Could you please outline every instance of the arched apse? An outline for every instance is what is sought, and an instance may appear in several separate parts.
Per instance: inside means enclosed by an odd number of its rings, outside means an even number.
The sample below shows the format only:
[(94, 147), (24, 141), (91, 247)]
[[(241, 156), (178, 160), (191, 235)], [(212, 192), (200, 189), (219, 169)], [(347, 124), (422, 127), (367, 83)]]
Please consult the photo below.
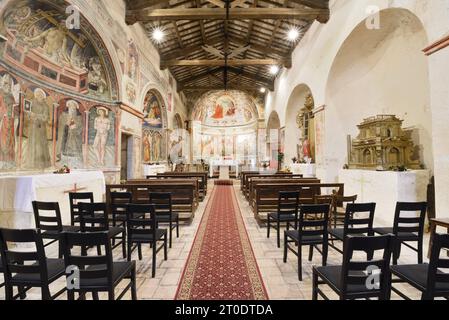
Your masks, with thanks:
[(428, 64), (426, 58), (421, 50), (428, 42), (424, 27), (418, 18), (408, 10), (396, 8), (380, 11), (381, 28), (376, 30), (367, 29), (364, 20), (355, 28), (343, 43), (333, 63), (329, 76), (326, 89), (326, 180), (336, 179), (339, 170), (347, 161), (347, 134), (356, 137), (358, 133), (357, 125), (365, 118), (379, 114), (393, 114), (404, 120), (403, 127), (410, 129), (422, 163), (429, 169), (433, 169), (433, 157), (431, 131), (430, 90)]
[(305, 107), (307, 98), (311, 96), (313, 101), (313, 95), (308, 85), (304, 84), (301, 84), (295, 87), (290, 95), (287, 105), (285, 113), (285, 137), (286, 143), (288, 140), (288, 145), (285, 149), (285, 161), (287, 164), (291, 163), (293, 157), (300, 158), (301, 139), (303, 135), (298, 125), (298, 115), (303, 108)]

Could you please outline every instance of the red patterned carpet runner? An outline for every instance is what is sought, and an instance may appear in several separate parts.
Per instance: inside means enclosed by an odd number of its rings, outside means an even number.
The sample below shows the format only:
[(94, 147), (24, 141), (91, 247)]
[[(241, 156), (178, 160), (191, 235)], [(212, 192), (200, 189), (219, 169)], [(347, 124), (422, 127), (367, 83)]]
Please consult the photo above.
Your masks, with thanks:
[(267, 300), (268, 298), (244, 224), (233, 187), (232, 186), (216, 185), (207, 205), (182, 276), (176, 297), (179, 300)]

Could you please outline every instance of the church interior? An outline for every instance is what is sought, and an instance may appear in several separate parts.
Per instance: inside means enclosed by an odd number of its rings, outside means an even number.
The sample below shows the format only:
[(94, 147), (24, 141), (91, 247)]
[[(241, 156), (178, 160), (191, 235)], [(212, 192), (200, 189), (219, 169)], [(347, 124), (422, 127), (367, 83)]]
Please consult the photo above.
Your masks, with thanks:
[(2, 0), (0, 8), (0, 300), (378, 300), (437, 300), (449, 298), (449, 125), (449, 0)]

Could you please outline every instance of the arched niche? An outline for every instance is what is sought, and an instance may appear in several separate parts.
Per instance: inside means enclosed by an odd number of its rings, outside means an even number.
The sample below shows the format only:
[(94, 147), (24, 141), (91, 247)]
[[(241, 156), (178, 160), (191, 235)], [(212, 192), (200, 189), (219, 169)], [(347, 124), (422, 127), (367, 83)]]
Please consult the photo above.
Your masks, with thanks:
[(428, 62), (422, 50), (428, 42), (425, 29), (418, 17), (406, 9), (396, 8), (380, 11), (380, 29), (367, 29), (365, 21), (361, 21), (343, 43), (336, 56), (329, 75), (326, 88), (326, 153), (329, 179), (336, 178), (339, 169), (348, 161), (347, 138), (348, 134), (355, 138), (359, 133), (357, 126), (366, 118), (380, 114), (392, 114), (404, 120), (403, 128), (410, 128), (416, 147), (415, 154), (427, 168), (433, 169), (433, 157), (431, 131), (430, 92)]
[(156, 163), (165, 162), (167, 159), (166, 133), (167, 125), (167, 113), (163, 98), (159, 91), (155, 89), (151, 89), (146, 93), (143, 105), (143, 115), (144, 115), (142, 127), (143, 161), (145, 163)]
[(315, 143), (314, 120), (313, 109), (315, 108), (315, 104), (312, 92), (309, 86), (305, 84), (300, 84), (292, 91), (287, 104), (285, 119), (285, 138), (287, 145), (285, 149), (285, 159), (286, 163), (290, 163), (294, 157), (299, 161), (304, 161), (304, 146), (306, 149), (306, 154), (310, 153), (313, 161), (315, 157)]
[(179, 113), (176, 113), (173, 118), (173, 128), (174, 130), (179, 129), (183, 129), (183, 122), (181, 116), (180, 117)]

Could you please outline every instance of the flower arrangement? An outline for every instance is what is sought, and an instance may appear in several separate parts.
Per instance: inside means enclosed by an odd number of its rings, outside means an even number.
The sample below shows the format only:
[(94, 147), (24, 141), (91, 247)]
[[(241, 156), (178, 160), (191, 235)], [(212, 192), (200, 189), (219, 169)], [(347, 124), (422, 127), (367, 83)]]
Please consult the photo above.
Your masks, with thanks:
[(54, 174), (69, 174), (71, 171), (71, 169), (66, 165), (63, 166), (63, 167), (55, 171)]

